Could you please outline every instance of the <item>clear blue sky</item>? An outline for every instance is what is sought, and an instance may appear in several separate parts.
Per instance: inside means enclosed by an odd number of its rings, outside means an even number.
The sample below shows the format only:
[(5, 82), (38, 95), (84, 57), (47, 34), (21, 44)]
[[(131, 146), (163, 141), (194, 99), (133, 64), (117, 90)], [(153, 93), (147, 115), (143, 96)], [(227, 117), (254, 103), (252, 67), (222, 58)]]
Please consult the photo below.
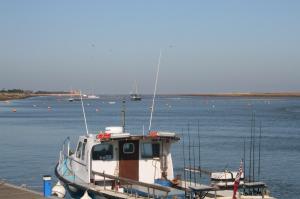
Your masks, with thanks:
[(158, 87), (158, 93), (179, 93), (273, 91), (300, 91), (300, 1), (253, 0), (245, 1), (163, 1), (159, 0), (143, 1), (101, 1), (95, 0), (85, 1), (63, 0), (35, 1), (1, 0), (0, 5), (0, 88), (18, 88), (38, 90), (68, 90), (72, 88), (79, 88), (87, 92), (102, 94), (130, 93), (136, 79), (141, 93), (153, 93), (154, 83), (157, 63), (160, 49), (162, 49), (162, 59)]

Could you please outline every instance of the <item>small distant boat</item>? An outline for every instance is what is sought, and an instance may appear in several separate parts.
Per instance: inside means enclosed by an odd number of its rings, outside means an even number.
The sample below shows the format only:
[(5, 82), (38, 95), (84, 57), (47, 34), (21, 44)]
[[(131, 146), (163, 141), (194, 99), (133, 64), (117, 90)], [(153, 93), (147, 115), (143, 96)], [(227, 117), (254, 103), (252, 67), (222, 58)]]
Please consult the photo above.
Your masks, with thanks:
[(95, 95), (87, 95), (87, 99), (99, 99), (99, 97)]
[(130, 97), (131, 100), (134, 101), (141, 101), (141, 99), (142, 99), (140, 95), (136, 94), (131, 94)]
[[(82, 95), (82, 98), (85, 99), (85, 100), (90, 99), (99, 99), (99, 97), (95, 95)], [(71, 102), (75, 101), (79, 101), (82, 99), (79, 97), (77, 97), (75, 98), (72, 97), (67, 100)]]
[(135, 81), (135, 92), (134, 92), (130, 95), (130, 99), (133, 101), (141, 101), (142, 99), (141, 95), (138, 94), (137, 84)]

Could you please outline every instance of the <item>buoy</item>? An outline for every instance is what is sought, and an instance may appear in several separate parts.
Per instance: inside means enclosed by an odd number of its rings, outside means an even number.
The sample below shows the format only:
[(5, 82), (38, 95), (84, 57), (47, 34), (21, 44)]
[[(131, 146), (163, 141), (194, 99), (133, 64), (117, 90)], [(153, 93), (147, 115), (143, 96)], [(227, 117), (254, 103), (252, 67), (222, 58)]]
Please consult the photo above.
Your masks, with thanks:
[(16, 112), (18, 111), (14, 108), (13, 110), (12, 108), (12, 112)]
[(88, 192), (86, 190), (84, 194), (81, 198), (82, 199), (92, 199), (88, 194)]
[(66, 193), (66, 190), (63, 185), (62, 186), (59, 180), (54, 187), (52, 189), (52, 194), (53, 196), (57, 196), (59, 198), (64, 198)]

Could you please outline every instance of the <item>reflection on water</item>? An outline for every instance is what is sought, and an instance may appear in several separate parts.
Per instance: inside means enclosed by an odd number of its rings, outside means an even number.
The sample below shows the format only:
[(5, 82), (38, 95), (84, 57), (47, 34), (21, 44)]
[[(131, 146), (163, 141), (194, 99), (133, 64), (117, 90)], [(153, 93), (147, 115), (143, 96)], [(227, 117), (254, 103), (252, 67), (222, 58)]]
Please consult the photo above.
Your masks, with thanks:
[[(250, 135), (251, 114), (255, 111), (257, 124), (261, 121), (263, 127), (262, 144), (261, 179), (267, 183), (273, 195), (279, 198), (297, 198), (300, 194), (300, 171), (300, 100), (296, 98), (259, 98), (181, 97), (160, 96), (157, 101), (152, 124), (153, 129), (175, 131), (179, 133), (183, 131), (187, 141), (187, 127), (189, 122), (192, 140), (195, 140), (195, 145), (199, 145), (197, 134), (197, 126), (199, 121), (201, 153), (201, 166), (214, 170), (237, 170), (240, 160), (243, 156), (243, 146), (244, 138)], [(58, 153), (64, 139), (69, 135), (74, 142), (85, 131), (80, 102), (69, 102), (67, 98), (55, 97), (36, 97), (23, 100), (12, 101), (8, 103), (0, 102), (0, 156), (1, 160), (0, 169), (0, 177), (16, 184), (25, 184), (37, 190), (41, 190), (41, 175), (48, 174), (54, 175), (53, 170), (58, 158)], [(107, 126), (120, 125), (121, 121), (120, 115), (122, 96), (102, 96), (99, 100), (84, 100), (89, 131), (95, 133)], [(126, 104), (126, 129), (133, 134), (143, 134), (143, 129), (148, 129), (151, 103), (151, 98), (146, 97), (140, 102), (133, 102), (128, 100)], [(180, 173), (183, 163), (181, 141), (177, 147), (173, 147), (173, 155), (175, 170)], [(198, 159), (198, 149), (194, 153)], [(248, 157), (245, 163), (248, 164)], [(11, 111), (16, 108), (16, 112)], [(113, 101), (117, 103), (109, 103)]]

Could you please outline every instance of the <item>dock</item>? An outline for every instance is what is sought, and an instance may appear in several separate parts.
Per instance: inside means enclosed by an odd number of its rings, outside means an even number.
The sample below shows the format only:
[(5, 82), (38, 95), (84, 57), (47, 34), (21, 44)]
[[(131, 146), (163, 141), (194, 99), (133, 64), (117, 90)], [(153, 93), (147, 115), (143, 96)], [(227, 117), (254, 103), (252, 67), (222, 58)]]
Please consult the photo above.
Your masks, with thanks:
[[(45, 198), (42, 193), (35, 191), (29, 189), (24, 187), (14, 185), (1, 181), (0, 182), (0, 198), (10, 199), (45, 199)], [(58, 199), (55, 197), (49, 197), (52, 199)]]

